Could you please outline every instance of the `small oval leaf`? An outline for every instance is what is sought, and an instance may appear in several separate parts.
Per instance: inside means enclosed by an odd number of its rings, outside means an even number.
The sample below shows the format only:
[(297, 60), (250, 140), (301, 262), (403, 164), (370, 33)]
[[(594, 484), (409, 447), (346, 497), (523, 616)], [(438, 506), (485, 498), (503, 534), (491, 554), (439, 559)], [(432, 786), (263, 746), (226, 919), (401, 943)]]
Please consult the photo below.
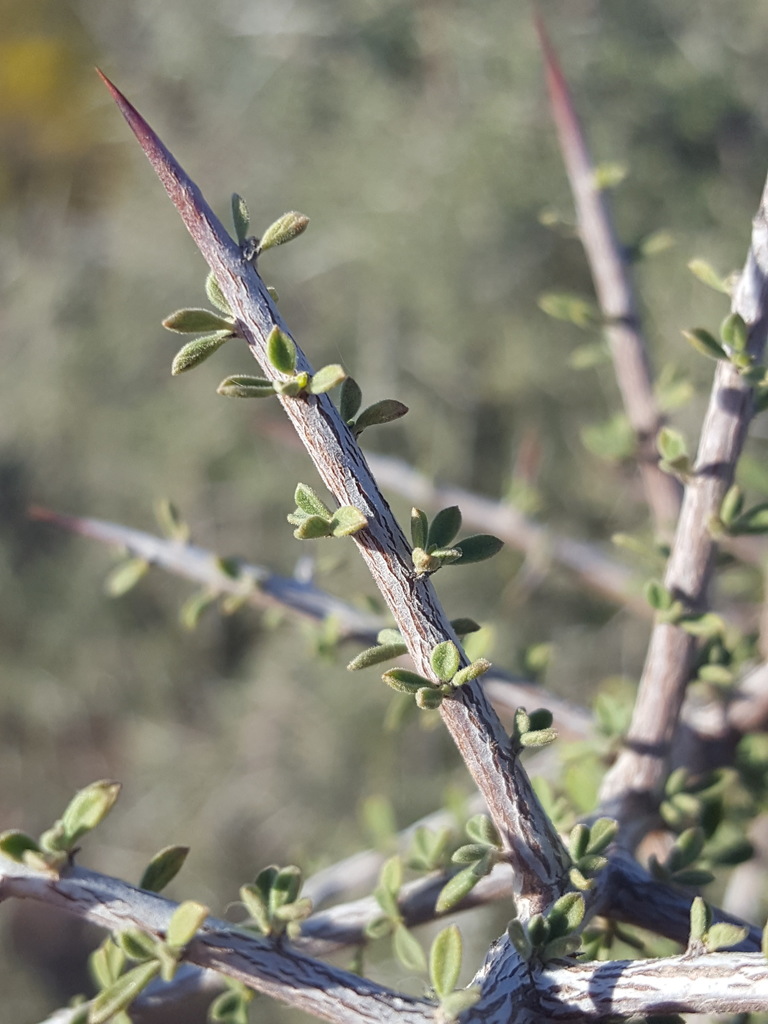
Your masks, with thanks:
[(178, 873), (183, 865), (189, 852), (189, 847), (177, 845), (171, 845), (162, 849), (152, 858), (144, 872), (139, 883), (140, 888), (155, 892), (159, 892), (169, 884)]
[(362, 392), (356, 380), (351, 377), (347, 377), (342, 384), (339, 399), (339, 411), (342, 418), (347, 424), (351, 424), (360, 407), (362, 400)]
[(213, 354), (228, 340), (233, 336), (230, 332), (218, 331), (215, 333), (202, 336), (184, 345), (175, 356), (171, 368), (172, 375), (178, 375), (191, 369), (203, 362)]
[(455, 644), (451, 641), (444, 641), (433, 648), (430, 658), (431, 666), (437, 677), (441, 682), (448, 682), (454, 677), (459, 668), (460, 662), (459, 652)]
[(430, 950), (429, 965), (430, 982), (438, 998), (442, 999), (453, 991), (457, 986), (462, 960), (462, 940), (460, 930), (453, 923), (438, 933), (433, 942)]
[(172, 332), (186, 334), (198, 334), (206, 332), (219, 332), (234, 333), (234, 324), (229, 320), (225, 319), (209, 310), (198, 308), (190, 308), (176, 311), (162, 321), (162, 326)]
[(384, 424), (399, 419), (409, 411), (407, 406), (395, 399), (384, 399), (371, 405), (364, 410), (357, 419), (354, 425), (354, 432), (357, 437), (366, 429), (371, 426)]
[(504, 542), (495, 536), (482, 534), (467, 537), (454, 546), (460, 551), (460, 559), (454, 564), (463, 565), (479, 562), (493, 557), (503, 546)]
[(339, 385), (346, 379), (346, 372), (340, 364), (330, 364), (323, 367), (314, 374), (309, 381), (308, 390), (310, 394), (319, 394), (327, 392)]
[(427, 548), (447, 548), (456, 536), (461, 526), (462, 518), (461, 512), (458, 506), (451, 506), (438, 512), (429, 527), (427, 542)]
[(274, 397), (276, 393), (273, 383), (265, 378), (248, 375), (236, 375), (225, 378), (218, 386), (217, 393), (225, 397), (246, 398), (261, 398)]
[(262, 237), (257, 251), (259, 255), (269, 249), (286, 243), (304, 232), (309, 222), (309, 218), (296, 211), (289, 211), (280, 217), (267, 228)]
[(270, 333), (267, 340), (267, 356), (272, 366), (280, 372), (287, 375), (294, 374), (296, 369), (297, 353), (295, 342), (276, 325)]

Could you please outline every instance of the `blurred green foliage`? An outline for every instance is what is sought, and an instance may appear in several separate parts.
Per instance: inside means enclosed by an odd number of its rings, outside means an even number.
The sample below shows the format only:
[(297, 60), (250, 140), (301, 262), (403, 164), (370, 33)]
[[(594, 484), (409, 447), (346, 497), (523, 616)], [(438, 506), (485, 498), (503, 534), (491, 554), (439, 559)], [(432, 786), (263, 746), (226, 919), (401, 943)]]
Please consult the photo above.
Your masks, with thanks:
[[(151, 529), (154, 498), (170, 496), (189, 520), (198, 543), (288, 572), (304, 554), (285, 523), (296, 481), (308, 476), (277, 403), (229, 403), (213, 392), (225, 373), (255, 372), (246, 349), (233, 343), (193, 375), (170, 379), (175, 342), (159, 326), (171, 309), (204, 303), (204, 266), (91, 67), (98, 62), (159, 132), (224, 218), (233, 189), (247, 197), (257, 231), (291, 208), (313, 219), (304, 239), (263, 259), (262, 274), (279, 289), (283, 314), (315, 366), (341, 361), (362, 385), (367, 402), (395, 396), (412, 409), (405, 421), (365, 435), (364, 446), (396, 454), (440, 478), (498, 498), (521, 489), (513, 470), (520, 446), (539, 451), (533, 506), (542, 520), (575, 537), (600, 538), (646, 524), (635, 473), (619, 464), (610, 467), (583, 447), (579, 434), (616, 412), (617, 394), (608, 364), (573, 368), (571, 353), (596, 337), (545, 317), (537, 299), (547, 289), (592, 295), (579, 243), (541, 223), (547, 208), (572, 219), (527, 5), (461, 0), (300, 0), (285, 6), (261, 0), (142, 0), (120, 5), (90, 0), (2, 0), (3, 36), (0, 42), (0, 258), (4, 363), (0, 393), (0, 567), (3, 682), (0, 694), (0, 818), (5, 828), (44, 829), (79, 786), (109, 776), (125, 784), (119, 808), (87, 849), (88, 864), (136, 880), (156, 848), (186, 843), (193, 849), (175, 892), (222, 908), (263, 863), (296, 861), (309, 871), (365, 842), (359, 802), (371, 791), (392, 798), (400, 826), (437, 804), (446, 780), (465, 778), (443, 732), (384, 734), (387, 688), (343, 672), (346, 655), (317, 665), (297, 623), (265, 621), (246, 610), (224, 621), (209, 613), (192, 635), (176, 619), (187, 585), (152, 573), (124, 598), (110, 603), (100, 591), (110, 554), (25, 519), (29, 501)], [(564, 6), (543, 0), (541, 5), (599, 161), (619, 161), (630, 169), (614, 198), (626, 245), (666, 228), (677, 244), (636, 267), (657, 367), (678, 367), (704, 389), (711, 367), (683, 342), (681, 327), (718, 324), (726, 309), (685, 270), (688, 259), (702, 255), (724, 273), (740, 264), (765, 170), (768, 119), (763, 72), (768, 10), (748, 0), (579, 0)], [(438, 579), (449, 611), (494, 625), (494, 661), (507, 666), (532, 641), (554, 645), (548, 684), (584, 700), (603, 676), (639, 671), (647, 628), (600, 602), (552, 567), (534, 589), (515, 583), (523, 558), (509, 550), (492, 562)], [(43, 991), (15, 958), (2, 955), (0, 973), (6, 1019), (32, 1019), (63, 994)], [(340, 554), (318, 547), (322, 585), (372, 594), (349, 543)], [(32, 958), (41, 943), (22, 914), (4, 914), (5, 939)], [(702, 403), (695, 400), (676, 412), (676, 424), (695, 437)], [(766, 427), (758, 422), (749, 458), (759, 467)], [(413, 787), (412, 772), (427, 769), (435, 784)], [(404, 521), (409, 503), (393, 500)]]

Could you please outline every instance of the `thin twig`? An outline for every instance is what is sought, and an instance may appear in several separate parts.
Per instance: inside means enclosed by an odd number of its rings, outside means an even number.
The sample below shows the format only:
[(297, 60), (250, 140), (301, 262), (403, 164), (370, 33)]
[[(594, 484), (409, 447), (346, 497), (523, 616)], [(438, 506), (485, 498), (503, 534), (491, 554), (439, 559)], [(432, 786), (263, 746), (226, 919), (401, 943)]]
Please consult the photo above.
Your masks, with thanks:
[(536, 15), (535, 22), (544, 58), (547, 84), (562, 155), (575, 203), (578, 228), (592, 275), (597, 298), (602, 314), (616, 377), (625, 410), (635, 437), (638, 461), (644, 490), (656, 531), (661, 536), (670, 536), (680, 510), (681, 488), (677, 481), (659, 469), (655, 439), (664, 421), (654, 391), (647, 341), (643, 333), (625, 253), (617, 238), (605, 190), (599, 187), (583, 129), (575, 109), (567, 83), (541, 18)]

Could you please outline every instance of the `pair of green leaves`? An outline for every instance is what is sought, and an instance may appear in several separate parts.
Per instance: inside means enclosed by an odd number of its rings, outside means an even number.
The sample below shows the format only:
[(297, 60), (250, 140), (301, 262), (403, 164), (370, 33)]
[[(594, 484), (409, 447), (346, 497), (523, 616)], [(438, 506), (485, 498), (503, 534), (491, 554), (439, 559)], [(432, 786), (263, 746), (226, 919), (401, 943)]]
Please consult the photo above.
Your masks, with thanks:
[(314, 539), (326, 537), (340, 537), (355, 534), (367, 526), (368, 522), (364, 514), (354, 506), (341, 506), (334, 513), (329, 509), (312, 488), (299, 482), (294, 495), (296, 510), (287, 516), (288, 522), (295, 526), (294, 535), (297, 539)]
[(516, 708), (510, 740), (510, 744), (515, 752), (530, 748), (539, 748), (549, 745), (557, 738), (557, 733), (552, 727), (553, 717), (551, 712), (547, 709), (541, 708), (528, 713), (524, 707)]
[(453, 695), (458, 688), (473, 680), (490, 669), (491, 665), (484, 657), (477, 659), (465, 667), (460, 667), (461, 656), (458, 649), (452, 641), (444, 641), (435, 646), (431, 652), (430, 663), (437, 682), (408, 669), (393, 668), (383, 673), (382, 678), (392, 689), (413, 697), (418, 707), (423, 710), (433, 710), (439, 708), (444, 698)]
[[(690, 935), (688, 952), (714, 952), (736, 946), (745, 939), (748, 933), (748, 928), (724, 922), (712, 924), (712, 912), (710, 906), (698, 895), (692, 902), (690, 913)], [(766, 935), (764, 931), (763, 940), (763, 949), (764, 955), (768, 955), (768, 947), (766, 943)]]
[(302, 874), (298, 866), (292, 865), (281, 868), (275, 865), (270, 865), (259, 873), (254, 882), (240, 888), (240, 897), (251, 918), (245, 925), (257, 928), (263, 935), (275, 938), (286, 932), (291, 938), (300, 932), (301, 923), (312, 911), (311, 899), (300, 897)]
[(231, 203), (232, 214), (237, 239), (246, 259), (254, 261), (264, 252), (271, 248), (287, 243), (303, 233), (309, 223), (309, 218), (296, 211), (290, 211), (284, 214), (269, 226), (260, 239), (249, 236), (250, 224), (250, 217), (247, 205), (242, 196), (234, 192)]
[(402, 403), (393, 399), (385, 399), (372, 404), (359, 413), (362, 402), (362, 392), (356, 381), (349, 376), (343, 383), (340, 392), (339, 411), (340, 415), (356, 438), (368, 427), (394, 421), (402, 417), (408, 412), (408, 408)]
[[(125, 1012), (131, 1004), (158, 975), (166, 982), (171, 981), (188, 945), (202, 926), (208, 914), (208, 908), (194, 901), (187, 901), (178, 905), (171, 918), (163, 940), (133, 929), (122, 931), (107, 939), (91, 956), (90, 969), (100, 990), (87, 1008), (82, 1024), (116, 1024), (131, 1021)], [(125, 970), (128, 960), (138, 961), (137, 966)]]
[(209, 300), (220, 311), (220, 315), (208, 309), (196, 308), (187, 308), (178, 310), (165, 319), (162, 324), (167, 330), (181, 334), (195, 334), (200, 335), (185, 344), (177, 353), (172, 363), (171, 374), (176, 375), (194, 368), (207, 359), (227, 341), (240, 335), (235, 319), (227, 302), (212, 273), (206, 279), (206, 293)]
[(585, 891), (593, 887), (595, 876), (607, 866), (607, 859), (604, 855), (611, 843), (615, 839), (619, 826), (615, 820), (608, 818), (599, 818), (590, 826), (583, 823), (576, 824), (569, 837), (569, 848), (572, 864), (569, 874), (570, 880), (575, 889)]
[(585, 912), (584, 898), (581, 893), (568, 892), (556, 901), (547, 915), (535, 914), (526, 922), (517, 917), (513, 918), (508, 924), (507, 933), (512, 944), (520, 956), (527, 961), (537, 959), (544, 963), (550, 960), (564, 957), (576, 951), (581, 943), (581, 937), (578, 931), (583, 920)]
[(664, 586), (662, 582), (654, 579), (647, 582), (644, 588), (644, 593), (647, 601), (656, 612), (658, 621), (678, 626), (690, 635), (709, 640), (722, 636), (727, 629), (722, 617), (712, 612), (692, 613), (687, 610), (685, 604)]
[(458, 848), (451, 857), (452, 862), (463, 866), (443, 887), (437, 899), (435, 908), (438, 913), (445, 913), (461, 902), (472, 890), (481, 878), (490, 873), (496, 863), (504, 859), (501, 840), (495, 827), (487, 815), (478, 814), (468, 820), (465, 827), (466, 833), (471, 842)]
[(248, 398), (272, 397), (276, 394), (286, 397), (296, 397), (302, 394), (320, 394), (328, 391), (345, 381), (346, 373), (339, 364), (329, 364), (312, 374), (305, 370), (297, 371), (298, 351), (291, 337), (275, 325), (268, 336), (266, 347), (268, 360), (275, 369), (286, 376), (286, 380), (272, 381), (266, 378), (248, 375), (237, 375), (226, 378), (218, 387), (218, 393), (227, 397)]
[(473, 535), (456, 544), (452, 543), (461, 528), (462, 516), (458, 506), (453, 506), (440, 510), (430, 524), (425, 512), (414, 507), (411, 512), (412, 561), (417, 577), (429, 575), (443, 566), (455, 563), (468, 564), (483, 561), (495, 555), (504, 543), (493, 535)]
[(768, 533), (768, 503), (760, 503), (744, 511), (744, 494), (740, 487), (734, 484), (725, 495), (720, 509), (719, 520), (715, 525), (716, 533), (718, 527), (722, 527), (722, 531), (730, 535), (758, 535)]
[(60, 818), (36, 840), (21, 831), (11, 829), (0, 834), (0, 852), (14, 860), (42, 871), (57, 873), (74, 852), (79, 839), (99, 825), (115, 804), (121, 788), (119, 783), (109, 780), (102, 780), (91, 784), (78, 792), (69, 804)]

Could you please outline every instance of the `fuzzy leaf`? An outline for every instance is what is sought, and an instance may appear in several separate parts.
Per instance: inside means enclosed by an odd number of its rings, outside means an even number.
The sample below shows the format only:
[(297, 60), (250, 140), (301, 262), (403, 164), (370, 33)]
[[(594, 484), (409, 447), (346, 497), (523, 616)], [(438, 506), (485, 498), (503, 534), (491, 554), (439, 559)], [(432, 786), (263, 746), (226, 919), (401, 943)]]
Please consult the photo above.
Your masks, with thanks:
[(226, 378), (217, 386), (217, 394), (227, 397), (246, 398), (263, 398), (274, 397), (276, 393), (273, 383), (268, 379), (250, 375), (235, 375)]
[(462, 518), (461, 512), (458, 506), (451, 506), (438, 512), (429, 527), (427, 541), (427, 548), (445, 549), (449, 546), (457, 534), (461, 526)]
[(497, 848), (501, 848), (501, 840), (498, 831), (488, 815), (484, 814), (473, 815), (466, 823), (465, 830), (468, 837), (478, 843)]
[(537, 303), (542, 311), (553, 318), (570, 322), (582, 328), (594, 327), (600, 320), (600, 315), (594, 303), (578, 295), (567, 293), (546, 293), (539, 296)]
[(160, 965), (157, 959), (141, 964), (119, 977), (112, 985), (98, 993), (90, 1005), (88, 1013), (88, 1024), (106, 1024), (119, 1012), (126, 1009), (147, 986), (160, 971)]
[(554, 938), (562, 937), (576, 931), (583, 921), (585, 910), (585, 902), (581, 893), (570, 892), (565, 894), (557, 900), (547, 916), (551, 935)]
[(497, 845), (483, 842), (476, 842), (462, 846), (455, 850), (451, 857), (452, 862), (458, 864), (475, 864), (487, 856), (490, 845)]
[(428, 520), (426, 514), (423, 510), (414, 507), (411, 509), (410, 522), (410, 528), (412, 543), (415, 549), (424, 550), (426, 547), (428, 531)]
[(407, 406), (395, 399), (384, 399), (371, 405), (364, 410), (354, 423), (354, 431), (356, 437), (369, 427), (384, 424), (399, 419), (409, 411)]
[(467, 1010), (477, 1003), (481, 996), (481, 990), (479, 986), (472, 986), (466, 989), (462, 989), (452, 992), (440, 1001), (440, 1015), (442, 1020), (449, 1022), (455, 1021)]
[(243, 245), (247, 238), (250, 224), (249, 212), (245, 200), (238, 194), (234, 193), (231, 200), (232, 206), (232, 213), (234, 225), (238, 242)]
[(296, 345), (290, 337), (275, 326), (271, 331), (267, 339), (267, 356), (270, 363), (275, 369), (284, 374), (291, 375), (296, 372), (297, 352)]
[(0, 852), (13, 860), (22, 863), (25, 851), (40, 852), (40, 848), (37, 842), (33, 838), (18, 830), (7, 830), (0, 833)]
[(690, 330), (683, 330), (682, 333), (685, 339), (701, 354), (717, 360), (728, 358), (728, 354), (721, 344), (720, 345), (711, 333), (702, 328), (698, 328)]
[(474, 867), (470, 866), (461, 870), (451, 878), (441, 890), (435, 905), (435, 911), (439, 914), (443, 914), (457, 906), (471, 891), (479, 880), (480, 876), (475, 872)]
[(207, 359), (214, 353), (228, 340), (233, 337), (232, 332), (226, 332), (222, 330), (211, 334), (201, 336), (183, 346), (176, 355), (172, 363), (171, 371), (172, 375), (178, 375), (195, 367)]
[(529, 960), (533, 951), (533, 946), (527, 930), (524, 924), (518, 918), (514, 918), (508, 923), (507, 930), (507, 934), (511, 943), (523, 960)]
[(356, 380), (352, 377), (348, 377), (342, 382), (339, 399), (339, 411), (342, 419), (348, 424), (352, 422), (361, 405), (362, 399), (362, 392)]
[(476, 621), (470, 618), (464, 617), (451, 620), (451, 625), (458, 636), (462, 637), (479, 631), (481, 627)]
[(359, 532), (367, 527), (368, 521), (364, 514), (354, 506), (341, 506), (333, 515), (330, 522), (331, 530), (332, 535), (336, 537), (349, 536)]
[(428, 687), (423, 687), (416, 692), (415, 699), (417, 706), (422, 710), (435, 710), (439, 708), (443, 699), (443, 694), (439, 691), (430, 686)]
[(733, 534), (760, 534), (768, 532), (768, 503), (762, 503), (752, 507), (742, 514), (737, 517), (729, 526), (729, 531)]
[(331, 536), (331, 526), (329, 521), (323, 517), (314, 515), (310, 515), (303, 519), (294, 531), (294, 535), (297, 539), (306, 540), (317, 539)]
[(574, 863), (586, 854), (590, 838), (590, 830), (588, 826), (582, 823), (578, 823), (570, 833), (568, 842), (569, 852)]
[(209, 272), (206, 279), (205, 290), (209, 301), (228, 317), (232, 316), (231, 308), (222, 291), (213, 273)]
[(435, 646), (431, 653), (430, 660), (432, 669), (437, 677), (442, 682), (449, 682), (459, 669), (460, 657), (458, 649), (452, 641), (445, 641)]
[(233, 323), (229, 320), (225, 319), (209, 310), (200, 308), (180, 309), (162, 320), (162, 326), (170, 331), (183, 334), (199, 334), (207, 332), (223, 332), (229, 334), (234, 333), (235, 328)]
[(741, 513), (743, 509), (744, 500), (744, 496), (743, 492), (739, 486), (735, 484), (730, 487), (725, 496), (721, 505), (720, 514), (720, 518), (725, 525), (730, 528), (733, 523)]
[(424, 952), (419, 942), (403, 924), (398, 924), (395, 928), (393, 934), (393, 950), (400, 963), (408, 970), (421, 972), (425, 970), (427, 965)]
[(493, 557), (503, 546), (503, 541), (492, 535), (481, 534), (465, 538), (454, 546), (460, 551), (460, 558), (457, 564), (462, 565), (479, 562)]
[(115, 942), (112, 938), (108, 937), (89, 957), (89, 970), (99, 988), (104, 988), (113, 983), (123, 970), (126, 959), (125, 953)]
[(606, 817), (601, 817), (592, 824), (589, 830), (589, 843), (587, 852), (594, 854), (600, 854), (604, 852), (615, 838), (619, 830), (618, 822), (614, 819)]
[(330, 364), (323, 367), (314, 374), (311, 378), (307, 390), (312, 394), (319, 394), (327, 392), (342, 383), (346, 377), (346, 372), (340, 364)]
[(409, 670), (396, 668), (385, 672), (382, 676), (383, 681), (390, 687), (399, 692), (415, 696), (422, 688), (431, 687), (431, 682), (418, 674)]
[(311, 487), (300, 482), (295, 489), (294, 498), (297, 508), (309, 515), (318, 516), (329, 521), (333, 515), (330, 510)]
[(154, 959), (157, 954), (158, 941), (152, 936), (135, 929), (129, 929), (115, 934), (115, 940), (120, 950), (124, 953), (126, 958), (137, 961), (143, 961)]
[(678, 431), (668, 427), (663, 427), (658, 433), (656, 441), (659, 454), (668, 462), (673, 463), (677, 460), (688, 456), (687, 446), (683, 435)]
[(530, 731), (521, 736), (520, 741), (521, 745), (525, 748), (540, 748), (549, 745), (557, 739), (557, 732), (552, 729), (544, 729), (542, 730)]
[(306, 228), (310, 219), (297, 211), (288, 211), (266, 229), (258, 247), (258, 255), (269, 249), (284, 244), (301, 234)]
[(299, 867), (295, 865), (289, 865), (279, 870), (270, 889), (269, 902), (269, 910), (274, 913), (278, 908), (297, 899), (301, 888), (302, 880), (302, 873)]
[(169, 884), (182, 867), (189, 852), (189, 847), (177, 845), (171, 845), (160, 850), (152, 859), (145, 870), (139, 883), (140, 888), (155, 892), (159, 892)]
[(705, 938), (706, 948), (711, 952), (732, 947), (742, 942), (748, 934), (748, 928), (726, 923), (716, 923), (710, 927)]
[(110, 780), (102, 780), (91, 784), (80, 790), (67, 806), (61, 819), (68, 847), (83, 835), (97, 827), (112, 809), (120, 793), (121, 784)]
[(131, 557), (122, 561), (109, 572), (104, 582), (104, 588), (108, 596), (115, 598), (122, 596), (132, 589), (143, 577), (150, 568), (150, 563), (145, 559), (138, 557)]
[(430, 949), (429, 966), (429, 972), (430, 982), (438, 998), (442, 999), (453, 991), (457, 986), (462, 960), (462, 941), (461, 934), (457, 926), (453, 924), (441, 930), (435, 938)]
[(690, 939), (694, 941), (702, 941), (711, 924), (711, 910), (702, 897), (696, 896), (692, 902), (690, 910)]
[(492, 668), (491, 662), (483, 658), (479, 658), (474, 661), (468, 666), (459, 670), (451, 680), (452, 685), (457, 688), (477, 678), (488, 671)]
[(688, 269), (703, 283), (709, 287), (726, 295), (730, 295), (730, 290), (725, 279), (721, 277), (707, 261), (703, 259), (693, 259), (688, 264)]
[[(407, 645), (401, 641), (387, 644), (380, 644), (362, 651), (347, 664), (348, 671), (357, 671), (401, 656), (407, 652)], [(420, 676), (421, 681), (420, 685), (424, 685), (425, 680)]]

